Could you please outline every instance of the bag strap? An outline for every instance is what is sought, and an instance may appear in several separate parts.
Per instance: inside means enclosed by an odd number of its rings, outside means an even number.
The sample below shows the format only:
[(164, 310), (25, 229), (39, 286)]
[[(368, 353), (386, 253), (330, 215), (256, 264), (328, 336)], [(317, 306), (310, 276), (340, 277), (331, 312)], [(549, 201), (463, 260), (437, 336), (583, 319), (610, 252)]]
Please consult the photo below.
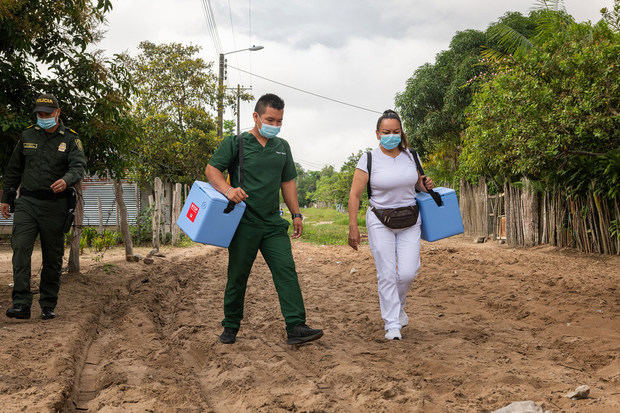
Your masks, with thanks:
[(367, 191), (368, 197), (370, 200), (371, 194), (371, 186), (370, 181), (372, 165), (372, 155), (370, 151), (369, 151), (365, 154), (367, 154), (367, 163), (366, 161), (368, 174)]
[(243, 138), (241, 135), (237, 135), (238, 141), (238, 166), (239, 182), (239, 186), (242, 187), (244, 182), (244, 147)]
[[(238, 154), (237, 158), (238, 168), (239, 183), (239, 187), (242, 187), (244, 182), (244, 151), (243, 138), (241, 135), (237, 135), (238, 143)], [(233, 211), (236, 205), (235, 201), (230, 201), (224, 211), (225, 215)], [(231, 182), (232, 185), (232, 179)]]
[[(416, 166), (421, 177), (425, 175), (423, 169), (419, 160), (417, 152), (413, 150), (409, 149), (409, 151), (412, 155), (416, 164)], [(428, 192), (431, 196), (435, 202), (439, 207), (443, 205), (443, 202), (440, 195), (433, 190), (431, 189), (427, 189)], [(426, 176), (423, 180), (423, 184), (426, 189)]]

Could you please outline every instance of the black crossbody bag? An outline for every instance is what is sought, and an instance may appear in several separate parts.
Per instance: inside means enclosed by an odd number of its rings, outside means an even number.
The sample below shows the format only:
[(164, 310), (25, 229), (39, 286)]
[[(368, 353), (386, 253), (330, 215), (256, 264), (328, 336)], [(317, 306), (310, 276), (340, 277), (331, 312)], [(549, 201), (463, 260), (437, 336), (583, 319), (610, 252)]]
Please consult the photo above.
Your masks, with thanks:
[[(416, 224), (418, 219), (419, 213), (418, 205), (417, 205), (403, 207), (390, 209), (379, 209), (372, 207), (370, 208), (373, 212), (382, 223), (389, 228), (394, 229), (401, 229), (410, 227)], [(371, 194), (371, 186), (370, 182), (372, 166), (372, 156), (371, 152), (367, 152), (367, 167), (369, 178), (368, 177), (367, 189), (368, 197), (370, 200)], [(415, 151), (408, 151), (413, 157), (416, 164), (416, 167), (420, 176), (425, 175), (420, 164)], [(432, 190), (428, 191), (439, 207), (442, 203), (440, 196)]]

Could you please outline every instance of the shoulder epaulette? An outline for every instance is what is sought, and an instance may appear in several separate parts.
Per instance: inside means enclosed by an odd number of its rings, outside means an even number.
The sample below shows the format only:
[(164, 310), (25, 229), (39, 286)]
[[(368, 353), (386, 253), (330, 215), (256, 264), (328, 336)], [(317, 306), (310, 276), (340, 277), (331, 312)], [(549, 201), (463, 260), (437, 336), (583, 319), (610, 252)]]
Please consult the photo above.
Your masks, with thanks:
[(27, 129), (31, 128), (36, 125), (34, 124), (29, 126), (25, 129)]
[(76, 135), (78, 135), (78, 133), (72, 129), (70, 128), (69, 127), (69, 131), (75, 134)]

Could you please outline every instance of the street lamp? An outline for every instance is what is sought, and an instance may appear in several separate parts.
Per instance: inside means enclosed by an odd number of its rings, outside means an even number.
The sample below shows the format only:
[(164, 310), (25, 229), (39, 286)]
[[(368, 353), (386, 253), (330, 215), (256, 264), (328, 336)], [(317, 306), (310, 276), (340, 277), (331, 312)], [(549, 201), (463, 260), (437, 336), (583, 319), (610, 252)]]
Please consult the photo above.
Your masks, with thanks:
[(224, 91), (223, 84), (223, 80), (225, 71), (226, 61), (224, 57), (225, 55), (244, 51), (256, 51), (260, 50), (264, 48), (263, 46), (259, 46), (253, 45), (252, 47), (233, 51), (225, 53), (220, 53), (219, 58), (219, 68), (218, 91), (218, 117), (217, 132), (220, 139), (223, 137), (223, 113), (224, 109), (223, 104)]

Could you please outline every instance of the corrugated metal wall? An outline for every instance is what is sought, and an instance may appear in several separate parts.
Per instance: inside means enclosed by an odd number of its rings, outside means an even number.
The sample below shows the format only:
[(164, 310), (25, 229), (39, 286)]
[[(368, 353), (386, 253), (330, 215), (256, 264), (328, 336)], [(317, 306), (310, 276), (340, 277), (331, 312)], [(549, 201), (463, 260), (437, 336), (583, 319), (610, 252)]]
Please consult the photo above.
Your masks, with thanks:
[[(110, 181), (96, 181), (83, 181), (84, 212), (83, 225), (88, 226), (99, 226), (98, 202), (98, 198), (101, 198), (103, 221), (104, 226), (117, 226), (117, 208), (114, 196), (114, 184)], [(139, 190), (136, 184), (130, 183), (122, 183), (123, 195), (127, 209), (129, 225), (134, 225), (140, 210), (140, 201)]]
[[(90, 226), (99, 226), (98, 209), (98, 197), (101, 198), (103, 218), (103, 226), (117, 226), (117, 210), (114, 195), (114, 186), (112, 181), (93, 179), (95, 180), (84, 180), (83, 185), (84, 209), (84, 216), (83, 225)], [(122, 183), (123, 195), (127, 208), (129, 225), (135, 225), (137, 217), (141, 208), (139, 188), (133, 183)], [(8, 220), (0, 217), (0, 226), (12, 226), (12, 217)]]

